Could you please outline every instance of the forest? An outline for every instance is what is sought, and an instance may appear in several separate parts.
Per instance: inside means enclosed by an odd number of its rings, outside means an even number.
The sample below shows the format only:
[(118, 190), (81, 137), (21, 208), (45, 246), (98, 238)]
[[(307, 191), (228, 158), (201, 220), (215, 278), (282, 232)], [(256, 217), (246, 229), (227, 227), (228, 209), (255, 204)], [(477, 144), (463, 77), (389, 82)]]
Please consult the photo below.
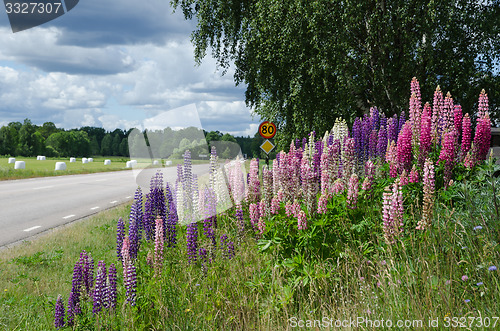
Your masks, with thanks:
[[(39, 155), (44, 155), (48, 157), (64, 157), (107, 156), (118, 156), (129, 157), (129, 149), (128, 138), (133, 129), (123, 130), (118, 128), (112, 131), (108, 131), (100, 127), (85, 126), (78, 129), (68, 129), (59, 128), (52, 122), (46, 122), (41, 125), (33, 124), (30, 119), (26, 119), (22, 122), (12, 122), (0, 127), (0, 155), (9, 156), (23, 156), (27, 157)], [(241, 148), (242, 154), (248, 157), (262, 157), (260, 149), (263, 139), (257, 133), (252, 137), (235, 137), (228, 133), (223, 133), (219, 131), (203, 131), (207, 142), (222, 141), (237, 143)], [(185, 149), (192, 148), (192, 144), (197, 142), (191, 141), (191, 128), (176, 130), (166, 128), (162, 130), (157, 130), (153, 132), (145, 130), (142, 131), (148, 144), (148, 137), (161, 136), (168, 132), (169, 141), (163, 143), (177, 147), (172, 149), (168, 156), (175, 158), (181, 158)], [(196, 153), (192, 158), (198, 158), (199, 154), (208, 152), (209, 143), (206, 148), (200, 148), (200, 153)]]

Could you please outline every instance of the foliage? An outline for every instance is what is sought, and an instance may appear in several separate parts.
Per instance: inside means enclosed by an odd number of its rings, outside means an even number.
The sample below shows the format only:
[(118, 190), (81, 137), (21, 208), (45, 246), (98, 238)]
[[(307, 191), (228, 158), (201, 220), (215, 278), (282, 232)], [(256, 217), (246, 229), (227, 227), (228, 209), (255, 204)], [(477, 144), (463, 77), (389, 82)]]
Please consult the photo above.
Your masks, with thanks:
[[(452, 90), (465, 109), (472, 109), (482, 86), (490, 92), (492, 118), (498, 118), (500, 80), (497, 69), (500, 47), (497, 37), (500, 17), (498, 0), (483, 1), (461, 0), (452, 2), (424, 1), (375, 1), (353, 2), (320, 0), (310, 1), (283, 1), (265, 0), (253, 1), (171, 0), (174, 9), (181, 10), (186, 18), (196, 20), (197, 28), (192, 34), (192, 41), (195, 47), (195, 59), (199, 64), (210, 49), (219, 66), (226, 69), (233, 63), (235, 67), (234, 79), (236, 84), (246, 84), (246, 102), (264, 119), (274, 121), (279, 126), (278, 135), (283, 149), (293, 137), (306, 135), (309, 131), (325, 132), (336, 117), (344, 117), (350, 124), (355, 117), (367, 112), (370, 107), (377, 106), (390, 116), (406, 108), (407, 100), (405, 93), (407, 78), (416, 74), (425, 86), (441, 85), (444, 91)], [(430, 100), (433, 90), (423, 90), (423, 97)]]

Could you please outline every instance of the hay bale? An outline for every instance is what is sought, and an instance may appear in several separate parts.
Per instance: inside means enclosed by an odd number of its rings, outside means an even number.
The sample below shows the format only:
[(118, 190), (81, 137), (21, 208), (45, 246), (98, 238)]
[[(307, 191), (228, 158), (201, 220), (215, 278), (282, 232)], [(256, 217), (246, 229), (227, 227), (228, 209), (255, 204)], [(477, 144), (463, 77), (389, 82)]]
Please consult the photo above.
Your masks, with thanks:
[(168, 166), (172, 165), (172, 161), (167, 161), (165, 162), (166, 166)]
[(15, 163), (15, 158), (12, 157), (8, 159), (8, 163), (11, 164), (11, 163)]
[(76, 162), (76, 158), (72, 157), (70, 159), (70, 163)]
[(82, 164), (87, 164), (88, 163), (88, 159), (86, 158), (82, 158)]
[(157, 166), (161, 164), (160, 163), (158, 160), (154, 160), (153, 163), (153, 165)]
[(66, 163), (64, 162), (56, 162), (55, 167), (56, 172), (58, 170), (66, 170)]
[(104, 159), (104, 165), (110, 165), (111, 164), (111, 160), (110, 159), (106, 159), (105, 161)]
[(25, 169), (25, 161), (15, 161), (15, 164), (14, 169)]
[(93, 162), (93, 158), (88, 158), (88, 162)]

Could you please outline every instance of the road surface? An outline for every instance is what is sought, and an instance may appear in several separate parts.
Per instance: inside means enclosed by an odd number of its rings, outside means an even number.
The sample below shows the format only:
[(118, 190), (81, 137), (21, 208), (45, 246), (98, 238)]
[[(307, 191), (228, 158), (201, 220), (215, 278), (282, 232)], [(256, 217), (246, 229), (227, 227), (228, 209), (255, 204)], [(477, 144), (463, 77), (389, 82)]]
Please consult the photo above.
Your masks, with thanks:
[[(149, 192), (149, 180), (157, 169), (146, 169), (135, 178), (133, 171), (123, 171), (76, 175), (36, 178), (18, 180), (0, 181), (0, 247), (20, 241), (47, 230), (88, 216), (132, 200), (139, 183), (143, 190), (143, 194)], [(175, 167), (161, 168), (163, 175), (164, 181), (174, 182), (176, 177), (176, 166)], [(193, 165), (193, 173), (199, 174), (207, 172), (208, 165)]]

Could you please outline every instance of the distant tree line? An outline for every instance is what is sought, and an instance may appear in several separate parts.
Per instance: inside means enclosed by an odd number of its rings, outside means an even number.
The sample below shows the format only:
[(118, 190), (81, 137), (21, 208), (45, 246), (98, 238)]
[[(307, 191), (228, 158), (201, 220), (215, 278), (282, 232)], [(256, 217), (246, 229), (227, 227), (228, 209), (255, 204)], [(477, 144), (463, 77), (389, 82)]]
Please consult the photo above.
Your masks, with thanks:
[[(32, 123), (30, 119), (25, 119), (23, 123), (19, 122), (11, 122), (4, 126), (0, 127), (0, 155), (19, 156), (28, 156), (44, 155), (48, 157), (62, 157), (113, 156), (129, 157), (129, 147), (128, 140), (131, 129), (126, 131), (119, 129), (112, 131), (107, 131), (103, 128), (87, 126), (76, 129), (66, 130), (62, 128), (57, 128), (53, 122), (46, 122), (39, 126)], [(142, 132), (148, 145), (151, 139), (163, 139), (161, 147), (164, 154), (176, 158), (180, 158), (186, 149), (190, 149), (194, 158), (207, 153), (208, 147), (203, 140), (193, 141), (193, 137), (202, 136), (193, 132), (197, 128), (188, 128), (177, 130), (167, 128), (163, 130), (147, 131)], [(223, 134), (219, 131), (203, 131), (207, 142), (230, 142), (237, 143), (241, 148), (242, 154), (248, 157), (264, 157), (260, 149), (263, 139), (257, 133), (252, 137), (235, 137), (227, 133)], [(226, 152), (228, 158), (230, 150), (218, 151), (219, 156)]]

